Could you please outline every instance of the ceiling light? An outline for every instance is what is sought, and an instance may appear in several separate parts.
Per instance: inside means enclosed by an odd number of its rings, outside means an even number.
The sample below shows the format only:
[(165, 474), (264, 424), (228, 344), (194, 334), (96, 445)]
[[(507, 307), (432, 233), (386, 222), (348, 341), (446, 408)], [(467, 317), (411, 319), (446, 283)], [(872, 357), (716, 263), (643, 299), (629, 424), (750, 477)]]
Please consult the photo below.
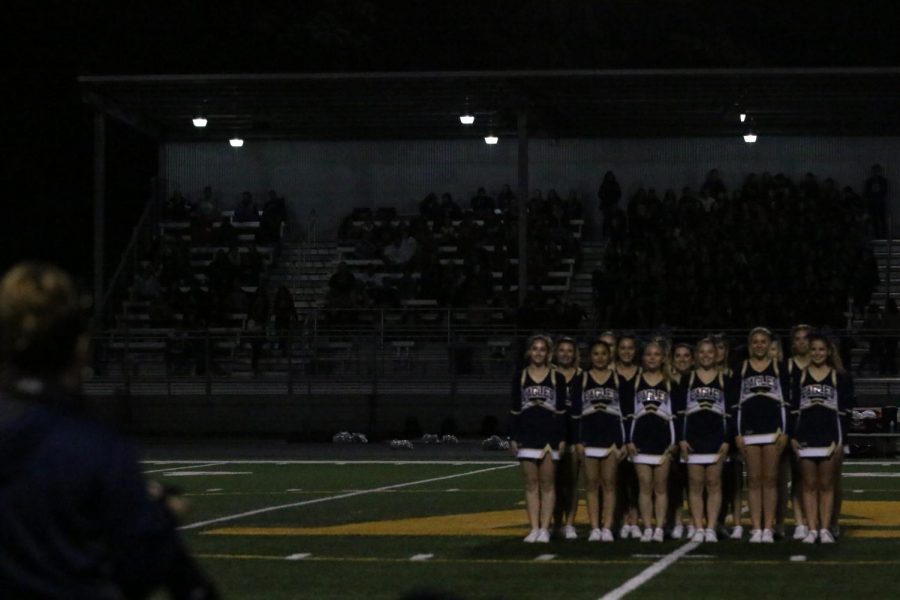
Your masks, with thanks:
[(459, 115), (459, 119), (462, 125), (472, 125), (475, 120), (475, 116), (469, 113)]
[(204, 116), (198, 116), (192, 119), (193, 126), (197, 128), (203, 128), (207, 126), (208, 121)]
[(234, 137), (228, 140), (231, 147), (235, 148), (239, 148), (243, 146), (244, 144), (244, 140), (238, 137)]
[(741, 114), (740, 112), (739, 118), (741, 123), (745, 122), (747, 118), (747, 114), (742, 112)]
[(495, 135), (493, 133), (489, 133), (488, 135), (484, 137), (484, 140), (486, 144), (490, 145), (494, 145), (498, 144), (499, 140), (499, 138)]
[(747, 143), (755, 143), (757, 140), (757, 135), (751, 130), (747, 130), (747, 131), (743, 136), (743, 140)]

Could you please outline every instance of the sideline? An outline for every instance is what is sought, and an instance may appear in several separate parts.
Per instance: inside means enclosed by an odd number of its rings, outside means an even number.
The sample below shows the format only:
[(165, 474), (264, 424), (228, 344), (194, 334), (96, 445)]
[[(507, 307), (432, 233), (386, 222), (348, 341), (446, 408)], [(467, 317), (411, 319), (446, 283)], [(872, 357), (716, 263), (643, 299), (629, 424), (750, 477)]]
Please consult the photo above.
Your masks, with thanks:
[(450, 475), (403, 483), (356, 491), (344, 494), (280, 505), (271, 506), (190, 524), (177, 528), (181, 530), (188, 530), (200, 528), (216, 523), (236, 520), (242, 518), (289, 508), (309, 505), (368, 494), (440, 481), (514, 467), (518, 466), (517, 462), (494, 467)]
[[(230, 460), (216, 461), (215, 464), (225, 465), (230, 464), (245, 465), (448, 465), (457, 466), (480, 465), (499, 465), (518, 464), (514, 457), (506, 460), (481, 460), (477, 461), (463, 460), (326, 460)], [(143, 460), (142, 464), (155, 465), (167, 465), (194, 464), (200, 462), (212, 462), (212, 458), (205, 460)]]
[[(200, 464), (192, 463), (184, 466), (163, 468), (146, 471), (143, 471), (143, 474), (149, 474), (163, 472), (169, 473), (168, 472), (213, 466), (218, 466), (225, 463), (220, 462), (209, 462)], [(148, 463), (151, 464), (163, 464), (161, 463)]]

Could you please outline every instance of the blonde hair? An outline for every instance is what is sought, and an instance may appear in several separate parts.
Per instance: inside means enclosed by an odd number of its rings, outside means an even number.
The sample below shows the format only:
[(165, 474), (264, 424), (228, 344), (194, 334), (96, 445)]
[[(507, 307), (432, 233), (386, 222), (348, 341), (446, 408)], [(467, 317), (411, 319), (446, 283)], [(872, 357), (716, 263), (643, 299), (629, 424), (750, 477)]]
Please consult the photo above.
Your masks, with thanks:
[(540, 333), (542, 334), (535, 334), (529, 337), (526, 343), (526, 349), (524, 355), (525, 362), (530, 362), (531, 348), (536, 341), (540, 340), (544, 342), (546, 346), (548, 355), (547, 356), (547, 366), (551, 365), (554, 349), (554, 345), (552, 339), (549, 335)]
[(748, 335), (748, 345), (750, 344), (754, 335), (761, 334), (766, 336), (771, 341), (775, 339), (773, 334), (771, 330), (765, 327), (761, 326), (757, 326), (750, 331)]
[(51, 265), (36, 263), (22, 263), (9, 270), (0, 282), (0, 355), (5, 366), (22, 374), (45, 375), (58, 373), (72, 365), (76, 358), (76, 350), (80, 340), (85, 338), (87, 326), (74, 283), (66, 273)]
[(562, 337), (557, 340), (555, 346), (553, 356), (551, 361), (558, 367), (560, 366), (556, 361), (556, 349), (557, 351), (562, 344), (569, 344), (573, 347), (574, 353), (572, 366), (578, 370), (581, 366), (581, 359), (579, 346), (575, 340), (569, 337)]
[(659, 340), (652, 340), (643, 347), (641, 355), (642, 357), (641, 364), (641, 368), (643, 371), (643, 357), (651, 346), (656, 346), (660, 350), (662, 358), (662, 362), (660, 366), (660, 371), (663, 375), (663, 379), (669, 384), (673, 379), (670, 365), (667, 353), (663, 343)]

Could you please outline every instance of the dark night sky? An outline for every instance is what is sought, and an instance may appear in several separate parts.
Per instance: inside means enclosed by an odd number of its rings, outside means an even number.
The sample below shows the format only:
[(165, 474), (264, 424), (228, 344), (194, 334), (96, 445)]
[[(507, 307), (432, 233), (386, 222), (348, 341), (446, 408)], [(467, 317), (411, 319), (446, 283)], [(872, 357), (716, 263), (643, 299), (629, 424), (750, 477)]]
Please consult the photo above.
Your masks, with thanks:
[[(85, 278), (90, 276), (91, 148), (90, 113), (79, 101), (75, 79), (79, 74), (490, 69), (522, 68), (761, 67), (896, 66), (900, 63), (899, 20), (890, 9), (894, 1), (825, 3), (763, 0), (754, 2), (715, 2), (691, 0), (600, 1), (589, 3), (525, 0), (472, 2), (331, 0), (255, 2), (236, 0), (137, 3), (94, 0), (37, 2), (4, 8), (4, 23), (15, 51), (6, 58), (2, 120), (3, 181), (12, 210), (3, 221), (3, 267), (27, 257), (57, 261)], [(112, 245), (125, 240), (144, 199), (146, 183), (155, 168), (153, 143), (116, 126), (110, 134), (111, 173), (109, 202)]]

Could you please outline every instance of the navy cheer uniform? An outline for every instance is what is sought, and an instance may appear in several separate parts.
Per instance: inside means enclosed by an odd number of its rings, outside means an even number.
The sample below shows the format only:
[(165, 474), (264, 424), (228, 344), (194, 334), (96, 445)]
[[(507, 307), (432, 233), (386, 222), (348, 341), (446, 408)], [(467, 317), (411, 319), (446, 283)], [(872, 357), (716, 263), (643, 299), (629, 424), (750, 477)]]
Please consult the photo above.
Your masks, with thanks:
[[(580, 385), (584, 371), (580, 368), (576, 368), (575, 372), (572, 377), (565, 385), (566, 389), (565, 394), (565, 408), (567, 415), (565, 441), (567, 445), (566, 451), (570, 453), (570, 448), (574, 449), (573, 445), (577, 442), (578, 434), (580, 410), (576, 410), (575, 405), (576, 401), (576, 397), (579, 393)], [(565, 378), (564, 374), (560, 374)]]
[(558, 450), (566, 435), (568, 417), (565, 410), (567, 388), (564, 376), (552, 368), (541, 382), (534, 382), (525, 367), (512, 381), (511, 401), (512, 399), (510, 437), (518, 445), (518, 458), (541, 459), (549, 451), (553, 459), (558, 461), (559, 455)]
[(714, 464), (718, 459), (718, 453), (723, 443), (730, 443), (729, 411), (734, 403), (733, 399), (736, 391), (733, 377), (720, 372), (708, 383), (703, 382), (695, 370), (687, 378), (685, 403), (685, 410), (680, 420), (682, 437), (691, 447), (688, 462), (692, 464)]
[(741, 371), (740, 394), (737, 409), (737, 434), (743, 436), (745, 445), (756, 445), (774, 443), (778, 433), (783, 433), (787, 431), (786, 395), (791, 390), (787, 370), (773, 360), (761, 371), (756, 371), (751, 365), (749, 360), (744, 360)]
[(635, 383), (632, 410), (630, 421), (629, 441), (635, 445), (638, 454), (633, 458), (633, 463), (659, 465), (668, 448), (678, 442), (674, 420), (679, 408), (678, 399), (681, 395), (678, 383), (663, 378), (655, 385), (648, 384), (642, 374)]
[(624, 420), (619, 391), (619, 377), (615, 372), (610, 370), (607, 379), (599, 384), (590, 371), (585, 371), (579, 379), (579, 385), (573, 400), (573, 409), (577, 411), (576, 418), (580, 420), (580, 431), (578, 442), (585, 446), (585, 456), (595, 458), (607, 457), (613, 447), (619, 448), (626, 442)]
[(821, 380), (816, 380), (808, 370), (804, 369), (795, 380), (792, 396), (792, 412), (794, 416), (792, 430), (793, 437), (800, 443), (800, 457), (828, 457), (836, 448), (841, 453), (844, 440), (847, 410), (854, 405), (853, 381), (847, 373), (839, 373), (833, 369)]

